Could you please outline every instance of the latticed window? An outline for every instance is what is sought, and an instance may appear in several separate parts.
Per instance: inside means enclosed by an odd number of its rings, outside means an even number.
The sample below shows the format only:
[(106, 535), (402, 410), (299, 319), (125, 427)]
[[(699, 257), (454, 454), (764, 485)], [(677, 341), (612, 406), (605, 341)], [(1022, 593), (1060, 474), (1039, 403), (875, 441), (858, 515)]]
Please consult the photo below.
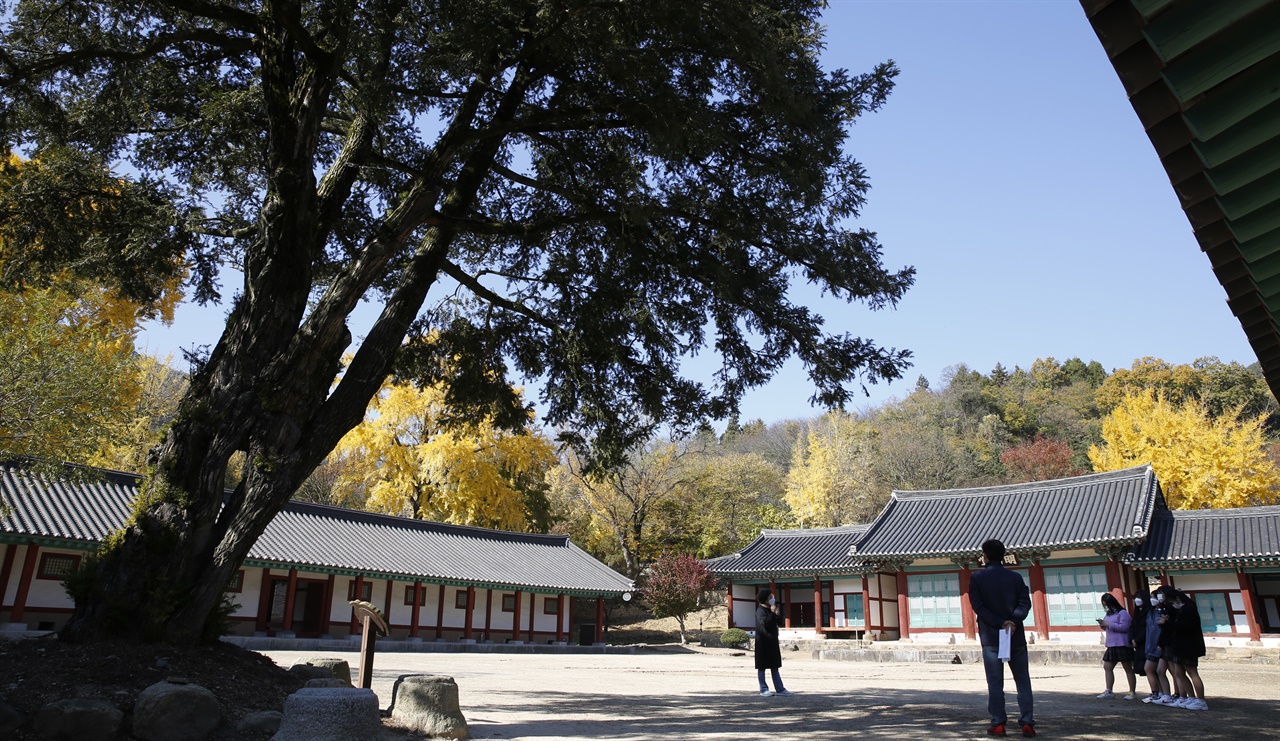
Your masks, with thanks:
[(42, 555), (38, 572), (38, 578), (45, 579), (64, 580), (72, 574), (78, 567), (80, 557), (72, 555), (47, 553)]
[(1051, 624), (1055, 626), (1096, 626), (1096, 620), (1105, 616), (1105, 610), (1100, 603), (1101, 595), (1108, 591), (1105, 566), (1091, 566), (1063, 567), (1046, 567), (1044, 571), (1046, 600)]
[(514, 613), (516, 608), (516, 596), (513, 594), (502, 594), (501, 610), (504, 612), (510, 612)]
[(544, 601), (544, 614), (551, 615), (559, 615), (559, 598), (555, 597), (547, 597)]
[(224, 590), (227, 592), (240, 592), (243, 590), (244, 574), (244, 570), (239, 570), (233, 574)]
[(959, 585), (959, 575), (954, 573), (907, 575), (909, 614), (911, 628), (959, 628), (963, 626)]
[[(360, 595), (359, 599), (368, 602), (372, 602), (372, 582), (364, 581), (361, 585)], [(353, 579), (348, 585), (348, 601), (357, 599), (355, 588), (356, 583)]]
[[(415, 585), (411, 584), (406, 586), (404, 598), (404, 605), (412, 606), (413, 602), (413, 596), (415, 589)], [(419, 606), (425, 606), (426, 604), (427, 589), (423, 586), (419, 591)]]

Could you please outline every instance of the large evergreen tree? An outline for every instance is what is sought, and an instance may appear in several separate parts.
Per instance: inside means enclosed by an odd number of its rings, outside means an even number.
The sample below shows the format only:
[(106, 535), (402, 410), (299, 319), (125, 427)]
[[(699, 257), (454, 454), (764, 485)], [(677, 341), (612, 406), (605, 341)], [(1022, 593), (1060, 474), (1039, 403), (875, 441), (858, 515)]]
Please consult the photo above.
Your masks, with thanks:
[[(908, 355), (823, 326), (823, 319), (791, 299), (796, 280), (876, 309), (896, 302), (912, 282), (912, 270), (886, 270), (875, 234), (849, 227), (869, 188), (862, 168), (842, 150), (855, 118), (883, 104), (896, 71), (890, 62), (862, 75), (820, 69), (820, 0), (644, 0), (263, 0), (25, 0), (11, 4), (0, 44), (0, 143), (42, 164), (0, 207), (11, 286), (68, 267), (111, 279), (140, 299), (157, 293), (143, 278), (172, 279), (175, 257), (188, 267), (199, 298), (213, 296), (219, 266), (242, 272), (223, 335), (192, 375), (190, 389), (157, 449), (137, 512), (76, 582), (76, 608), (65, 637), (195, 641), (248, 548), (307, 475), (355, 424), (395, 364), (424, 387), (445, 379), (449, 406), (463, 419), (524, 420), (508, 375), (543, 378), (549, 420), (572, 442), (594, 441), (600, 464), (614, 462), (661, 421), (681, 428), (734, 413), (743, 391), (763, 383), (791, 355), (804, 363), (822, 404), (839, 405), (862, 383), (899, 377)], [(346, 320), (361, 299), (383, 306), (338, 384), (334, 375), (352, 339)], [(710, 388), (680, 374), (682, 357), (712, 346), (724, 361)], [(240, 450), (246, 463), (238, 488), (223, 499), (225, 464)], [(431, 336), (430, 352), (403, 354), (405, 336)], [(86, 210), (86, 191), (102, 201)]]

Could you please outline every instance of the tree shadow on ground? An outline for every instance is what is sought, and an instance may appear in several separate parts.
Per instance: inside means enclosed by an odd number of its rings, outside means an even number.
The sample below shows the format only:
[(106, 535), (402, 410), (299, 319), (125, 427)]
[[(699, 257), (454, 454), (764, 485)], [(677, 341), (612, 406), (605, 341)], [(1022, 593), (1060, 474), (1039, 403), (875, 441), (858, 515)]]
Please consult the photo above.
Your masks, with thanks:
[[(868, 688), (835, 692), (806, 692), (790, 697), (764, 697), (749, 691), (710, 691), (679, 695), (632, 695), (543, 691), (531, 703), (528, 695), (504, 692), (489, 694), (477, 708), (467, 712), (473, 738), (724, 739), (736, 738), (805, 739), (901, 739), (905, 738), (958, 739), (987, 738), (986, 693)], [(1221, 741), (1244, 739), (1280, 739), (1280, 731), (1273, 724), (1274, 703), (1256, 700), (1212, 699), (1210, 712), (1197, 712), (1120, 700), (1098, 700), (1088, 695), (1046, 691), (1036, 693), (1036, 721), (1042, 738), (1108, 741), (1168, 740)], [(527, 714), (536, 707), (538, 719), (502, 722), (503, 713)], [(1012, 718), (1017, 719), (1016, 699), (1010, 690), (1007, 707)], [(1021, 737), (1014, 726), (1012, 737)]]

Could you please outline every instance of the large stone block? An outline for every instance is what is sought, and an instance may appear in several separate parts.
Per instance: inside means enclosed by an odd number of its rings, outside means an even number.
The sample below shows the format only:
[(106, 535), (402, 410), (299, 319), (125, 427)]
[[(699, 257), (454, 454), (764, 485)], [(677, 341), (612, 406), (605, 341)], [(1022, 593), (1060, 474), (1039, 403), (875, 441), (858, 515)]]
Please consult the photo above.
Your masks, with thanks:
[(308, 658), (304, 663), (312, 666), (329, 669), (334, 677), (345, 681), (348, 685), (352, 685), (352, 678), (349, 664), (345, 659), (329, 657)]
[(376, 739), (383, 735), (377, 695), (371, 689), (348, 688), (303, 688), (286, 698), (284, 713), (278, 732), (272, 737), (272, 741), (359, 741)]
[(108, 701), (91, 699), (66, 699), (50, 703), (39, 710), (35, 720), (35, 728), (39, 738), (49, 741), (104, 741), (115, 738), (123, 720), (124, 713)]
[(398, 678), (393, 688), (393, 698), (390, 710), (392, 719), (405, 726), (430, 736), (460, 739), (470, 738), (467, 723), (460, 709), (457, 684), (452, 677), (437, 675), (404, 675)]
[(144, 741), (204, 741), (218, 725), (221, 719), (221, 709), (217, 698), (207, 689), (198, 685), (163, 681), (144, 689), (135, 702), (133, 717), (133, 735)]

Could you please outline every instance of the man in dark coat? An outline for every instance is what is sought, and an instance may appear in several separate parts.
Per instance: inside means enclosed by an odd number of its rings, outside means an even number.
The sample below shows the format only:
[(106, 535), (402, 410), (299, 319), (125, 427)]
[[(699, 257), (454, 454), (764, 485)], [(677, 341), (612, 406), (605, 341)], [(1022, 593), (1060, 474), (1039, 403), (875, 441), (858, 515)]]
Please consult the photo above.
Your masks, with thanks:
[[(793, 695), (783, 685), (780, 675), (781, 658), (777, 615), (775, 611), (776, 601), (770, 589), (763, 589), (758, 592), (756, 613), (755, 664), (757, 670), (761, 696), (784, 695)], [(775, 692), (768, 689), (765, 678), (765, 670), (771, 670)]]
[(1033, 700), (1026, 641), (1022, 623), (1031, 610), (1030, 592), (1021, 576), (1003, 567), (1002, 563), (1006, 550), (1001, 540), (991, 539), (981, 544), (987, 566), (971, 575), (969, 588), (970, 604), (977, 617), (989, 695), (988, 709), (992, 719), (988, 735), (1005, 736), (1006, 717), (1003, 666), (998, 654), (1001, 631), (1010, 631), (1010, 654), (1008, 663), (1016, 685), (1022, 735), (1029, 737), (1035, 736), (1033, 713)]

